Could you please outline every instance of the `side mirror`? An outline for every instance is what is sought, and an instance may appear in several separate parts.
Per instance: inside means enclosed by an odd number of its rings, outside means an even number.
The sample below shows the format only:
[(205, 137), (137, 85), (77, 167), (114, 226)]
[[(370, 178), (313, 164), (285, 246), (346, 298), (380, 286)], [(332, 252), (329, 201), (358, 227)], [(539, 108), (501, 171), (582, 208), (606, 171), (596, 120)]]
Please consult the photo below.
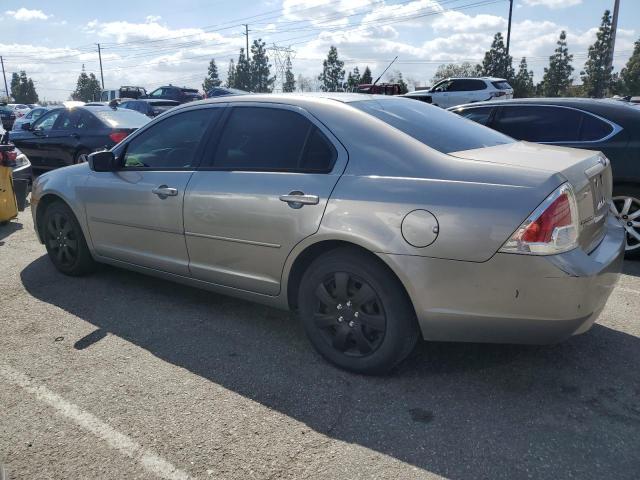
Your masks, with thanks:
[(21, 129), (27, 131), (31, 131), (32, 129), (31, 123), (27, 122), (26, 122), (21, 125)]
[(113, 152), (109, 151), (101, 151), (99, 152), (95, 152), (88, 155), (88, 162), (91, 170), (98, 172), (108, 172), (117, 170), (116, 160)]

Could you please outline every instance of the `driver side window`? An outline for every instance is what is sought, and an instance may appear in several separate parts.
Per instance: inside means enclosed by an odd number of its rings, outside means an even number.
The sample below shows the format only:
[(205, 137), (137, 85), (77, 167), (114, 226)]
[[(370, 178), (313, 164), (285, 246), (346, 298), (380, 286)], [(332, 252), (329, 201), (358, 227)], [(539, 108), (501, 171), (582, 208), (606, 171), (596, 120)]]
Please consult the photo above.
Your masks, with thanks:
[(38, 131), (47, 132), (53, 129), (55, 123), (58, 118), (63, 111), (61, 108), (60, 110), (56, 110), (48, 113), (48, 114), (43, 116), (33, 125), (33, 129)]
[(448, 91), (449, 88), (452, 83), (452, 81), (443, 81), (435, 86), (434, 89), (435, 92), (444, 92)]
[(201, 141), (211, 122), (216, 122), (220, 116), (222, 108), (205, 108), (186, 112), (171, 116), (153, 126), (134, 138), (127, 144), (123, 163), (124, 169), (187, 169), (195, 167), (197, 163), (196, 152)]

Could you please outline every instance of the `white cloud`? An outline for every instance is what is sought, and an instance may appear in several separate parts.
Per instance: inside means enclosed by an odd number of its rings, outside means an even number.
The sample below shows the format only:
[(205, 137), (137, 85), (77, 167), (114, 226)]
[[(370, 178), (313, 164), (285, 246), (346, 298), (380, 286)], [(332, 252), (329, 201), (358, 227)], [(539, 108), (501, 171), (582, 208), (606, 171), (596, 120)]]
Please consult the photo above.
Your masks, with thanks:
[(366, 7), (376, 3), (380, 0), (340, 0), (336, 1), (328, 0), (283, 0), (282, 7), (282, 11), (285, 21), (309, 21), (314, 25), (321, 25), (325, 27), (338, 26), (347, 26), (350, 22), (348, 16), (357, 13), (365, 13)]
[(507, 27), (507, 22), (505, 18), (499, 16), (487, 14), (468, 15), (458, 11), (446, 11), (435, 19), (432, 23), (433, 29), (437, 32), (445, 31), (464, 32), (484, 30), (501, 31)]
[(531, 6), (544, 6), (553, 9), (557, 9), (569, 7), (581, 4), (583, 0), (524, 0), (524, 4)]
[(5, 14), (19, 21), (42, 20), (48, 19), (52, 15), (47, 15), (41, 10), (34, 10), (23, 8), (16, 10), (9, 10), (5, 11)]

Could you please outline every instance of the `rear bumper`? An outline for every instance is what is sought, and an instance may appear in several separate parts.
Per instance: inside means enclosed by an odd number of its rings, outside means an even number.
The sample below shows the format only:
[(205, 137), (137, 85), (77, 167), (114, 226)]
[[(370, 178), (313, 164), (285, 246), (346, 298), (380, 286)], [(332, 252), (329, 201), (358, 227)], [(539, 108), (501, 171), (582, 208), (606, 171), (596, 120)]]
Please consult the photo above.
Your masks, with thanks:
[(424, 338), (428, 340), (542, 344), (557, 342), (588, 330), (601, 312), (621, 273), (624, 254), (624, 229), (610, 216), (607, 225), (607, 233), (598, 247), (590, 255), (579, 249), (553, 256), (535, 256), (497, 253), (487, 262), (479, 263), (386, 254), (380, 255), (400, 276), (413, 302)]

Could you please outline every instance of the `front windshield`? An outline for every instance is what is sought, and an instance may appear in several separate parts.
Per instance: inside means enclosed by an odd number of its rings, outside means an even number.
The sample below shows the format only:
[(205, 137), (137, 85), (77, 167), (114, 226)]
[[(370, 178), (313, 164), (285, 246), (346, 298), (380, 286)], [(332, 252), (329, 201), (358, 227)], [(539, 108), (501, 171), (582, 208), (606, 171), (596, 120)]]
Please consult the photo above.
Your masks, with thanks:
[(375, 99), (351, 102), (349, 105), (373, 116), (398, 129), (434, 149), (444, 153), (487, 147), (516, 142), (508, 136), (442, 109), (410, 98), (392, 98)]

